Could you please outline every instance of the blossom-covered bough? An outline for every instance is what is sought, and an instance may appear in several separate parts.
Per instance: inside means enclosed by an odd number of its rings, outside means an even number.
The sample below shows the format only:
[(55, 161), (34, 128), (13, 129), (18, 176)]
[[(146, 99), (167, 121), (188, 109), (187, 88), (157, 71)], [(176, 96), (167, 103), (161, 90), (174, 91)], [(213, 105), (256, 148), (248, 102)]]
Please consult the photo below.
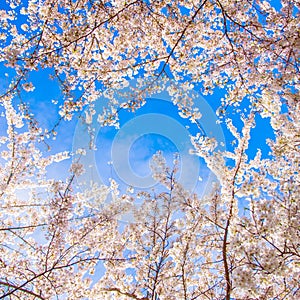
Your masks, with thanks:
[[(1, 91), (0, 248), (0, 299), (262, 299), (298, 299), (300, 295), (300, 179), (299, 174), (300, 154), (299, 50), (300, 46), (299, 1), (274, 1), (180, 0), (169, 1), (27, 0), (7, 0), (0, 4), (1, 45), (0, 50), (1, 73), (7, 73)], [(51, 178), (48, 169), (76, 154), (65, 151), (54, 153), (48, 151), (51, 139), (65, 122), (79, 117), (89, 123), (89, 118), (99, 118), (107, 124), (117, 125), (119, 109), (137, 110), (145, 102), (143, 91), (156, 91), (157, 81), (166, 77), (186, 85), (199, 87), (204, 94), (212, 93), (217, 87), (223, 89), (225, 94), (218, 112), (220, 118), (231, 133), (234, 141), (227, 151), (219, 151), (210, 139), (202, 134), (192, 137), (195, 154), (203, 158), (220, 182), (211, 193), (201, 198), (185, 190), (176, 179), (177, 164), (169, 170), (160, 154), (153, 158), (153, 174), (162, 186), (155, 192), (147, 191), (121, 195), (115, 180), (108, 187), (91, 183), (90, 190), (83, 192), (77, 189), (75, 179), (81, 172), (80, 159), (71, 166), (70, 175), (62, 180)], [(34, 74), (45, 70), (51, 74), (51, 84), (60, 86), (62, 92), (56, 124), (51, 128), (44, 128), (36, 119), (29, 106), (23, 99), (35, 89)], [(127, 85), (128, 80), (141, 77), (135, 98), (127, 99), (120, 107), (110, 98), (108, 107), (100, 117), (95, 115), (94, 106), (99, 96)], [(258, 148), (255, 158), (249, 156), (248, 148), (253, 147), (251, 135), (261, 117), (269, 120), (273, 135), (268, 141), (269, 155), (263, 155)], [(191, 98), (187, 98), (180, 90), (172, 89), (171, 93), (175, 103), (185, 115), (195, 121), (196, 115)], [(139, 223), (118, 227), (118, 215), (131, 208), (136, 197), (144, 204), (134, 212)], [(99, 278), (99, 263), (105, 264), (105, 274)], [(103, 206), (108, 193), (113, 201)], [(247, 201), (249, 205), (241, 210), (240, 201)], [(88, 114), (80, 114), (86, 107)]]

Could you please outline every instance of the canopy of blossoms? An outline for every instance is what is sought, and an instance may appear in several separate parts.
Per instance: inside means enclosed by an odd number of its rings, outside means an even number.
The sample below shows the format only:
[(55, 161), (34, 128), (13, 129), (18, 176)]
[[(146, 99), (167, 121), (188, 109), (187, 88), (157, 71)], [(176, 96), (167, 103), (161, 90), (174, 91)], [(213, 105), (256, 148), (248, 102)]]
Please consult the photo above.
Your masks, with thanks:
[[(175, 0), (171, 1), (83, 0), (5, 0), (0, 5), (0, 60), (1, 64), (0, 99), (1, 108), (0, 169), (0, 299), (137, 299), (141, 300), (204, 299), (299, 299), (300, 295), (300, 154), (299, 52), (300, 47), (299, 2), (295, 0), (266, 1), (256, 0)], [(200, 196), (183, 188), (178, 179), (180, 161), (177, 157), (170, 167), (160, 152), (153, 156), (151, 166), (153, 177), (159, 184), (155, 189), (123, 192), (112, 177), (108, 186), (90, 182), (86, 190), (78, 188), (76, 179), (86, 172), (81, 163), (87, 149), (66, 149), (54, 140), (73, 122), (79, 120), (87, 126), (89, 134), (93, 137), (92, 119), (98, 120), (101, 126), (112, 125), (118, 128), (120, 110), (136, 111), (146, 103), (146, 96), (168, 86), (166, 90), (182, 115), (197, 124), (201, 116), (189, 91), (194, 89), (207, 96), (221, 89), (224, 95), (216, 112), (220, 122), (230, 133), (227, 150), (221, 149), (213, 138), (200, 132), (191, 137), (193, 155), (201, 157), (219, 182), (211, 187), (210, 193)], [(37, 118), (29, 98), (35, 94), (36, 103), (43, 103), (43, 97), (35, 92), (43, 82), (33, 79), (47, 73), (47, 89), (56, 86), (61, 92), (51, 106), (55, 122), (50, 125)], [(253, 143), (253, 132), (266, 130), (258, 125), (261, 118), (266, 119), (273, 133), (265, 143), (270, 152), (265, 156)], [(65, 163), (70, 169), (65, 178), (56, 179), (50, 169)], [(120, 104), (114, 96), (133, 80), (137, 82)], [(135, 222), (120, 225), (120, 215), (130, 210), (134, 216)], [(99, 113), (95, 108), (102, 95), (108, 99), (105, 109)], [(249, 156), (249, 149), (256, 151), (254, 156)], [(248, 204), (241, 209), (241, 201)]]

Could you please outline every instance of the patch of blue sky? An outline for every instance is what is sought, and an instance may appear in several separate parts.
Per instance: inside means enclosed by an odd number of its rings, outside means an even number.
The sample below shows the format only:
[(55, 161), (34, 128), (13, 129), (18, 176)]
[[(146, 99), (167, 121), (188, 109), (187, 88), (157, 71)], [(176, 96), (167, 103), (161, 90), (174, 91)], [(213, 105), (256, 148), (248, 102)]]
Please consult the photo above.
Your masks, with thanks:
[[(172, 140), (156, 133), (151, 133), (151, 127), (149, 132), (146, 131), (145, 135), (138, 136), (132, 145), (124, 145), (128, 148), (130, 165), (134, 173), (141, 177), (148, 175), (150, 171), (149, 164), (152, 154), (161, 149), (167, 158), (168, 163), (171, 164), (173, 158), (173, 154), (178, 151)], [(34, 74), (32, 80), (36, 85), (36, 90), (32, 93), (25, 93), (22, 100), (30, 103), (31, 110), (43, 128), (51, 128), (57, 121), (57, 116), (58, 108), (52, 104), (51, 99), (59, 99), (61, 95), (55, 82), (48, 79), (49, 74), (47, 72)], [(170, 117), (187, 129), (185, 139), (190, 134), (195, 135), (198, 131), (198, 127), (187, 119), (181, 118), (178, 114), (178, 109), (170, 102), (157, 99), (150, 99), (145, 105), (134, 113), (123, 110), (120, 113), (120, 124), (121, 128), (131, 121), (140, 116), (149, 114), (158, 113)], [(97, 136), (96, 141), (97, 150), (95, 154), (97, 163), (97, 172), (99, 172), (103, 183), (108, 184), (110, 176), (121, 181), (112, 165), (108, 164), (111, 160), (111, 150), (112, 144), (118, 132), (114, 127), (105, 127), (100, 130)], [(50, 153), (59, 151), (72, 150), (72, 146), (75, 124), (79, 121), (75, 118), (72, 122), (64, 121), (56, 128), (58, 132), (56, 141), (47, 140), (53, 147)], [(269, 137), (272, 130), (261, 130), (261, 126), (266, 129), (266, 120), (260, 118), (258, 124), (258, 134), (253, 133), (253, 137), (252, 142), (254, 146), (248, 149), (254, 157), (257, 147), (262, 148), (264, 154), (264, 148), (268, 149), (265, 143), (265, 139)], [(56, 164), (48, 170), (48, 176), (62, 179), (67, 173), (70, 161), (59, 165)], [(222, 91), (217, 91), (213, 96), (205, 96), (205, 99), (212, 105), (215, 110), (220, 104), (220, 99), (222, 95)], [(199, 177), (203, 180), (210, 172), (206, 169), (202, 160)], [(232, 138), (226, 129), (223, 123), (222, 127), (226, 141), (231, 141)], [(235, 123), (238, 123), (239, 117), (237, 114)], [(124, 190), (126, 185), (120, 182)], [(192, 148), (191, 143), (186, 146)], [(41, 145), (42, 148), (46, 149), (45, 145)], [(230, 143), (225, 146), (230, 148)], [(120, 148), (120, 153), (124, 155)], [(185, 164), (189, 161), (185, 159)]]
[[(107, 184), (109, 176), (113, 174), (117, 175), (115, 168), (123, 167), (109, 164), (108, 162), (120, 163), (124, 160), (129, 160), (131, 171), (137, 176), (141, 178), (148, 177), (151, 171), (149, 165), (152, 155), (161, 150), (166, 157), (168, 165), (172, 166), (174, 153), (182, 151), (187, 155), (192, 146), (189, 139), (190, 130), (197, 133), (196, 125), (185, 119), (180, 118), (176, 107), (171, 103), (163, 100), (155, 99), (149, 99), (147, 103), (133, 114), (125, 111), (121, 111), (120, 116), (120, 130), (110, 127), (100, 128), (96, 141), (97, 150), (95, 156), (96, 156), (97, 168), (103, 181)], [(129, 185), (133, 185), (128, 178)], [(119, 153), (120, 157), (115, 158)], [(186, 164), (189, 160), (185, 159)], [(111, 148), (116, 147), (116, 150)], [(192, 171), (192, 164), (190, 168)]]

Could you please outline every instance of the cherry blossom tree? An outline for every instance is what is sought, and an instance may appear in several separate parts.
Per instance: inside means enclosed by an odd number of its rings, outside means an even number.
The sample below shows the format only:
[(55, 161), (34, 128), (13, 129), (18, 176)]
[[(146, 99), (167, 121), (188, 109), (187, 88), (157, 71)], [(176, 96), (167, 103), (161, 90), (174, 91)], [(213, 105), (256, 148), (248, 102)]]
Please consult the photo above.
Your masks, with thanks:
[[(300, 275), (299, 148), (300, 144), (299, 59), (299, 1), (270, 1), (183, 0), (165, 1), (27, 0), (8, 0), (0, 6), (1, 43), (0, 50), (1, 70), (7, 74), (8, 87), (1, 88), (1, 115), (3, 127), (1, 134), (0, 205), (0, 299), (263, 299), (298, 299), (300, 294)], [(97, 118), (101, 123), (118, 126), (118, 112), (122, 109), (136, 110), (145, 103), (145, 94), (159, 89), (158, 81), (171, 79), (185, 86), (186, 90), (197, 88), (206, 96), (221, 88), (225, 95), (216, 114), (232, 136), (231, 145), (227, 150), (219, 150), (216, 141), (200, 132), (192, 138), (193, 154), (202, 157), (218, 180), (211, 193), (202, 197), (184, 189), (177, 179), (179, 163), (176, 159), (173, 166), (168, 167), (161, 154), (154, 155), (152, 164), (153, 176), (160, 184), (156, 190), (122, 194), (115, 180), (111, 179), (109, 187), (92, 182), (87, 191), (78, 190), (75, 179), (85, 171), (79, 161), (85, 150), (52, 152), (49, 148), (58, 128), (77, 117), (90, 125), (91, 118)], [(47, 129), (41, 125), (23, 98), (35, 90), (34, 73), (46, 71), (52, 74), (49, 82), (60, 87), (62, 93), (55, 126)], [(253, 149), (252, 134), (260, 118), (268, 119), (274, 135), (267, 141), (270, 152), (265, 158), (259, 148), (253, 158), (249, 154), (249, 148)], [(199, 116), (193, 106), (193, 98), (174, 85), (167, 90), (183, 115), (196, 123)], [(61, 180), (49, 177), (49, 167), (74, 158), (67, 177)], [(123, 103), (116, 103), (113, 94), (137, 77), (138, 85)], [(125, 211), (134, 211), (135, 221), (120, 228), (118, 217)], [(110, 99), (107, 107), (98, 117), (94, 108), (101, 94)], [(96, 272), (100, 264), (104, 264), (105, 273), (100, 279)], [(133, 204), (138, 198), (142, 203), (139, 208)], [(241, 201), (248, 202), (247, 206), (241, 207)], [(105, 203), (108, 196), (113, 200)]]
[(68, 152), (57, 153), (53, 155), (45, 155), (38, 148), (40, 133), (32, 123), (28, 131), (18, 133), (18, 129), (21, 125), (22, 116), (18, 115), (9, 102), (5, 103), (7, 126), (7, 137), (2, 137), (2, 145), (1, 158), (6, 161), (1, 168), (1, 223), (0, 227), (1, 255), (0, 295), (1, 299), (48, 299), (54, 296), (58, 298), (65, 294), (72, 298), (82, 298), (85, 294), (86, 287), (90, 284), (90, 278), (84, 276), (87, 272), (91, 272), (99, 261), (115, 259), (123, 260), (123, 257), (115, 258), (112, 250), (105, 246), (114, 236), (118, 236), (116, 214), (122, 209), (124, 200), (116, 195), (111, 207), (101, 208), (100, 204), (104, 201), (109, 190), (115, 191), (113, 182), (111, 188), (93, 186), (89, 193), (74, 193), (73, 188), (74, 179), (81, 171), (79, 163), (73, 163), (70, 169), (70, 176), (66, 181), (50, 179), (45, 176), (48, 166), (68, 158)]

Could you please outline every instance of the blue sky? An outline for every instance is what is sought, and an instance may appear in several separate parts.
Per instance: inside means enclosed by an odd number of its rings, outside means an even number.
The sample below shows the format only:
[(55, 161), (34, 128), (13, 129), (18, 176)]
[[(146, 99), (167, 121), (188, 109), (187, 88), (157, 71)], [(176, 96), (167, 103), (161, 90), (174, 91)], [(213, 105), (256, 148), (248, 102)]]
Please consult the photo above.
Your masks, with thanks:
[[(108, 162), (112, 161), (112, 150), (117, 151), (116, 141), (127, 144), (124, 139), (120, 138), (120, 134), (129, 130), (131, 135), (127, 135), (131, 142), (129, 150), (127, 145), (123, 145), (129, 152), (128, 156), (132, 170), (137, 175), (141, 177), (150, 175), (149, 161), (156, 151), (162, 150), (170, 164), (174, 153), (178, 151), (178, 146), (175, 141), (178, 135), (175, 130), (181, 129), (180, 134), (185, 144), (185, 155), (192, 146), (188, 139), (189, 134), (195, 135), (198, 131), (197, 127), (187, 119), (181, 118), (178, 114), (178, 109), (170, 101), (165, 92), (157, 97), (153, 97), (140, 109), (133, 113), (123, 110), (120, 113), (120, 131), (112, 127), (99, 128), (99, 124), (93, 123), (99, 130), (96, 139), (96, 144), (97, 150), (95, 154), (97, 165), (97, 170), (103, 183), (108, 184), (108, 178), (111, 176), (124, 183), (122, 176), (117, 176), (118, 171)], [(60, 92), (57, 82), (49, 79), (51, 71), (44, 71), (32, 73), (31, 80), (36, 86), (35, 92), (21, 93), (22, 101), (29, 104), (31, 112), (34, 114), (40, 125), (44, 128), (52, 128), (58, 120), (58, 107), (62, 100), (62, 96)], [(51, 152), (64, 151), (64, 150), (71, 151), (73, 146), (75, 127), (81, 124), (77, 116), (71, 121), (62, 121), (56, 128), (58, 133), (55, 141), (50, 140), (46, 142), (52, 147)], [(258, 147), (261, 149), (264, 157), (268, 156), (269, 148), (265, 142), (267, 138), (273, 138), (273, 133), (269, 125), (269, 120), (257, 116), (257, 126), (252, 132), (252, 140), (248, 152), (250, 158), (254, 157)], [(163, 130), (165, 123), (160, 132), (159, 128), (154, 128), (158, 124), (153, 124), (153, 128), (149, 125), (142, 124), (145, 127), (141, 136), (141, 131), (134, 132), (135, 121), (141, 130), (142, 117), (146, 120), (145, 116), (155, 114), (162, 119), (158, 122), (171, 118), (171, 127), (169, 131)], [(210, 113), (214, 114), (220, 105), (220, 101), (224, 94), (223, 90), (218, 90), (212, 95), (204, 96), (199, 93), (199, 99), (202, 99), (211, 109)], [(0, 88), (3, 93), (9, 82), (9, 78), (3, 74), (7, 73), (7, 69), (1, 65), (0, 70)], [(224, 124), (220, 127), (225, 138), (226, 148), (230, 150), (231, 148), (232, 135), (229, 133)], [(59, 177), (66, 172), (69, 164), (65, 162), (65, 166), (60, 166), (65, 172), (57, 171), (57, 167), (50, 170), (50, 176)], [(203, 164), (201, 159), (193, 157), (190, 162), (197, 159), (201, 166), (199, 176), (203, 179), (208, 171)], [(201, 124), (206, 124), (211, 122), (206, 113), (202, 111), (202, 119), (200, 119)], [(235, 124), (240, 125), (238, 115), (232, 117)], [(3, 134), (5, 130), (5, 124), (1, 123), (0, 133)], [(52, 104), (52, 100), (58, 101), (57, 105)], [(86, 132), (84, 139), (88, 140), (89, 138)], [(41, 144), (42, 149), (46, 151), (45, 145)], [(103, 99), (99, 99), (101, 109)], [(131, 137), (138, 134), (134, 139)]]

